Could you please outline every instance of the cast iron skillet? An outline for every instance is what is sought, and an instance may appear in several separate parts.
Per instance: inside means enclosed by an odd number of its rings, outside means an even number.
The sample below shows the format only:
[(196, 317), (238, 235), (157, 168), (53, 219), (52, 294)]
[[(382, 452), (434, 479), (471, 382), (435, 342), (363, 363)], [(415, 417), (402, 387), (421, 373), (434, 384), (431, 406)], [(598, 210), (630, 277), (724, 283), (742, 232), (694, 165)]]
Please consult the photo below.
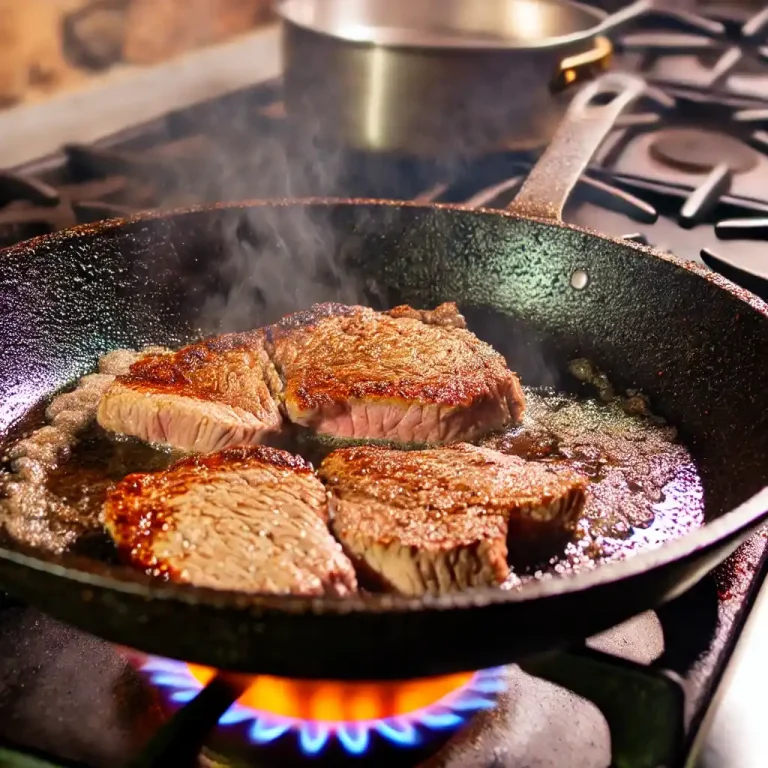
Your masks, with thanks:
[[(654, 409), (679, 426), (701, 467), (706, 495), (706, 526), (659, 549), (573, 577), (534, 582), (518, 592), (480, 590), (437, 599), (409, 599), (386, 595), (345, 599), (313, 599), (221, 593), (184, 586), (151, 583), (128, 568), (64, 557), (54, 562), (34, 552), (0, 549), (0, 585), (50, 614), (104, 638), (149, 652), (245, 672), (344, 679), (403, 678), (492, 666), (571, 643), (682, 593), (730, 553), (765, 519), (768, 502), (768, 307), (729, 283), (669, 256), (561, 223), (561, 208), (577, 177), (621, 110), (641, 93), (643, 83), (629, 76), (608, 75), (577, 98), (564, 124), (508, 213), (374, 201), (291, 201), (230, 204), (82, 227), (19, 245), (0, 255), (0, 434), (32, 405), (92, 369), (99, 355), (118, 347), (171, 342), (214, 328), (200, 310), (211, 297), (247, 293), (252, 311), (237, 321), (244, 328), (272, 320), (275, 259), (305, 264), (333, 253), (344, 271), (313, 278), (314, 298), (349, 298), (344, 292), (355, 278), (363, 300), (384, 304), (405, 301), (422, 307), (453, 299), (474, 319), (474, 328), (507, 355), (525, 382), (558, 384), (559, 372), (574, 354), (589, 356), (620, 385), (642, 388), (651, 398)], [(219, 267), (234, 251), (254, 259), (261, 253), (258, 269), (236, 274)], [(597, 106), (589, 100), (602, 91), (620, 91), (608, 105)]]

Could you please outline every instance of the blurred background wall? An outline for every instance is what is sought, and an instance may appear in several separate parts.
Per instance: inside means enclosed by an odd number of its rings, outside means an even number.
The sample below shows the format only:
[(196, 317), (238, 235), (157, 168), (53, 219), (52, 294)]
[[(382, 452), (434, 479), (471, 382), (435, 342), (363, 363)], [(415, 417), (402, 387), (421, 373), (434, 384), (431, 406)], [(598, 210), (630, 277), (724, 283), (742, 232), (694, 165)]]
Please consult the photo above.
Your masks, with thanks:
[(199, 47), (215, 44), (246, 32), (269, 21), (271, 0), (0, 0), (0, 107), (42, 99), (48, 94), (77, 86), (106, 72), (132, 65), (148, 65), (169, 59)]

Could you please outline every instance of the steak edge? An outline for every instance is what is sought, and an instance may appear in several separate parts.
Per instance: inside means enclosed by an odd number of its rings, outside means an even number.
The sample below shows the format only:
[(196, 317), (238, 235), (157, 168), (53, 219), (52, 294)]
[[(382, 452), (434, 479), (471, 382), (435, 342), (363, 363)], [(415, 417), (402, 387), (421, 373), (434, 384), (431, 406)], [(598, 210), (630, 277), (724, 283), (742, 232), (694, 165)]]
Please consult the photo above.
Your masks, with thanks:
[(283, 428), (285, 418), (324, 437), (352, 440), (378, 440), (402, 445), (441, 444), (470, 439), (521, 421), (525, 401), (517, 375), (508, 369), (503, 357), (465, 328), (465, 321), (454, 304), (445, 303), (432, 310), (419, 310), (403, 305), (382, 314), (366, 307), (324, 304), (287, 316), (277, 323), (249, 333), (228, 334), (192, 344), (174, 352), (144, 355), (131, 365), (128, 374), (117, 376), (102, 398), (97, 413), (98, 424), (110, 431), (187, 451), (209, 453), (231, 446), (263, 443)]
[(181, 450), (208, 453), (231, 446), (257, 444), (281, 429), (282, 421), (279, 405), (281, 384), (266, 351), (263, 332), (241, 334), (227, 334), (184, 347), (176, 352), (145, 355), (137, 360), (126, 375), (118, 376), (101, 399), (97, 413), (98, 423), (105, 429), (120, 434), (133, 436), (150, 443), (167, 445)]

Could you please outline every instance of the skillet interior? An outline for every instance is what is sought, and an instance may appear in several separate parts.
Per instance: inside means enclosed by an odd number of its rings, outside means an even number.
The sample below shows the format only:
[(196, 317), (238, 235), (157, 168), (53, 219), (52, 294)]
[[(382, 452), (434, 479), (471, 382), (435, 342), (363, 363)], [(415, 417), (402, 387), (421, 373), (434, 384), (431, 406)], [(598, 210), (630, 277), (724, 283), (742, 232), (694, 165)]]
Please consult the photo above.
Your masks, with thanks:
[[(682, 591), (731, 551), (757, 523), (768, 504), (763, 497), (728, 515), (768, 483), (768, 319), (764, 306), (666, 259), (574, 229), (487, 212), (376, 203), (358, 204), (291, 203), (225, 207), (83, 228), (22, 245), (0, 255), (0, 434), (37, 401), (92, 367), (98, 355), (117, 347), (174, 342), (222, 327), (252, 327), (316, 300), (364, 301), (389, 305), (402, 301), (423, 306), (454, 299), (460, 306), (493, 309), (494, 314), (476, 313), (473, 329), (503, 352), (528, 384), (558, 384), (559, 371), (574, 354), (590, 356), (620, 385), (638, 387), (651, 396), (654, 409), (680, 427), (699, 464), (705, 489), (707, 527), (679, 542), (587, 575), (529, 585), (519, 593), (483, 592), (424, 602), (381, 596), (343, 601), (235, 596), (190, 588), (149, 585), (132, 572), (95, 563), (52, 563), (0, 550), (0, 578), (10, 590), (54, 615), (107, 638), (153, 652), (222, 667), (305, 677), (404, 677), (494, 665), (594, 633)], [(586, 290), (573, 289), (570, 276), (579, 268), (590, 275)], [(299, 277), (295, 265), (315, 264), (324, 276)]]

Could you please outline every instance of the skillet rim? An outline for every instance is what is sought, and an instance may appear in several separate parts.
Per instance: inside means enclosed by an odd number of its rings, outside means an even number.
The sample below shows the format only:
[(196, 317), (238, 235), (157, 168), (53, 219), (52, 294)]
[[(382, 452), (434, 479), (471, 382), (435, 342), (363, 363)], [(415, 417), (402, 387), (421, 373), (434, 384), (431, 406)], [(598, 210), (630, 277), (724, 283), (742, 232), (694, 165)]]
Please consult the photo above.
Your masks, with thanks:
[[(215, 609), (248, 609), (255, 614), (278, 613), (284, 615), (325, 614), (394, 614), (424, 611), (467, 610), (509, 603), (526, 603), (573, 593), (582, 593), (599, 586), (630, 579), (685, 559), (698, 551), (716, 547), (768, 518), (768, 489), (767, 485), (735, 508), (681, 538), (623, 560), (602, 565), (580, 573), (532, 581), (513, 591), (492, 587), (476, 588), (444, 595), (415, 598), (393, 594), (312, 597), (293, 595), (253, 594), (204, 588), (186, 584), (149, 583), (139, 580), (139, 573), (129, 569), (104, 575), (66, 565), (83, 559), (71, 555), (49, 560), (0, 546), (0, 559), (90, 588), (98, 588), (155, 600), (168, 600), (193, 605), (203, 602)], [(453, 204), (362, 198), (302, 197), (221, 202), (139, 213), (128, 217), (83, 224), (30, 239), (0, 250), (0, 259), (10, 256), (21, 257), (42, 245), (55, 246), (80, 237), (101, 235), (133, 224), (216, 210), (230, 210), (263, 207), (298, 207), (364, 206), (384, 208), (412, 208), (427, 211), (440, 209), (481, 216), (499, 216), (578, 232), (636, 252), (640, 256), (659, 260), (692, 274), (694, 278), (707, 280), (768, 321), (768, 303), (724, 277), (694, 262), (633, 242), (609, 236), (584, 227), (553, 220), (522, 216), (509, 211)]]

